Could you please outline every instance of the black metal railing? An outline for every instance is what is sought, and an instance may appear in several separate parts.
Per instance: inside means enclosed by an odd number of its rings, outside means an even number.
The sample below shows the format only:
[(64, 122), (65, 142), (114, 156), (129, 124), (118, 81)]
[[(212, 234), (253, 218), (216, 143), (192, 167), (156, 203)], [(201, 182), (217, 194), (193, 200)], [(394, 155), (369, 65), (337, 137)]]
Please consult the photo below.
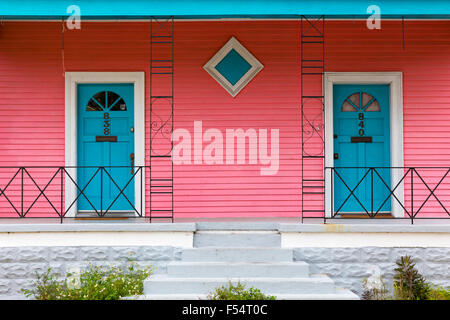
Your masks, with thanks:
[(304, 216), (304, 218), (323, 218), (325, 222), (329, 219), (346, 217), (353, 218), (361, 218), (392, 217), (393, 207), (397, 207), (397, 219), (409, 219), (413, 224), (415, 219), (450, 219), (450, 167), (326, 167), (324, 173), (329, 185), (328, 196), (325, 201), (325, 214), (320, 217)]
[[(79, 211), (81, 202), (89, 217), (102, 218), (116, 216), (119, 212), (116, 205), (121, 201), (121, 208), (126, 205), (126, 210), (120, 209), (135, 218), (141, 218), (150, 221), (155, 218), (167, 218), (166, 208), (158, 208), (158, 204), (164, 204), (164, 198), (154, 204), (155, 209), (150, 208), (151, 195), (164, 196), (169, 194), (170, 198), (165, 202), (172, 202), (173, 189), (171, 184), (158, 186), (153, 188), (148, 184), (150, 166), (67, 166), (63, 167), (49, 166), (30, 166), (28, 167), (0, 167), (0, 218), (57, 218), (62, 223), (70, 211)], [(319, 218), (324, 220), (347, 217), (356, 218), (365, 218), (390, 217), (396, 206), (396, 219), (409, 219), (413, 224), (416, 219), (450, 219), (450, 167), (327, 167), (324, 171), (325, 176), (323, 189), (328, 189), (329, 196), (325, 197), (325, 204), (317, 202), (318, 210), (311, 210), (315, 215), (302, 212), (302, 218)], [(313, 190), (304, 196), (305, 201), (316, 201), (307, 198), (318, 192)], [(117, 174), (121, 169), (128, 174)], [(169, 219), (173, 222), (173, 213)], [(84, 179), (76, 176), (82, 174)], [(79, 217), (71, 214), (72, 218)]]
[[(126, 204), (126, 210), (120, 210), (121, 214), (125, 212), (136, 218), (146, 218), (150, 221), (159, 216), (152, 216), (150, 210), (144, 211), (146, 194), (161, 193), (160, 191), (145, 190), (145, 172), (149, 173), (150, 166), (68, 166), (62, 167), (40, 166), (31, 166), (29, 167), (0, 167), (0, 218), (58, 218), (61, 223), (70, 211), (75, 209), (84, 200), (85, 211), (90, 213), (90, 217), (107, 217), (119, 212), (113, 206), (120, 201)], [(76, 175), (83, 171), (83, 179), (76, 179)], [(118, 175), (116, 171), (125, 171), (128, 175)], [(139, 195), (133, 191), (137, 185), (140, 189)], [(67, 190), (72, 190), (72, 197), (66, 195)]]

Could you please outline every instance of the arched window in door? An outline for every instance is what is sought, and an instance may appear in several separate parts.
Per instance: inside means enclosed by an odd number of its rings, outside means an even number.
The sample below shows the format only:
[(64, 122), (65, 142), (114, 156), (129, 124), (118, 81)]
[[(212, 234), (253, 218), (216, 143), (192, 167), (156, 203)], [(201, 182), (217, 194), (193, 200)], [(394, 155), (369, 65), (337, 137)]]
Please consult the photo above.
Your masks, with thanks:
[(341, 108), (341, 112), (363, 112), (361, 111), (370, 112), (381, 112), (380, 106), (377, 100), (371, 95), (365, 92), (358, 92), (353, 94), (346, 98)]

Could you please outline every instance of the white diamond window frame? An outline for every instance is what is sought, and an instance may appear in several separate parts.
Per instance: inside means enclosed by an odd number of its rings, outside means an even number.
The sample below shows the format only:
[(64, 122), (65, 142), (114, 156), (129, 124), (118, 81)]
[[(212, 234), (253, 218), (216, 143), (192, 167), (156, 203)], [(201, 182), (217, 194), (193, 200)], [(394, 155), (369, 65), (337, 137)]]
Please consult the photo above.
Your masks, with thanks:
[[(210, 74), (210, 76), (214, 79), (233, 97), (236, 97), (239, 93), (264, 67), (262, 63), (258, 61), (256, 57), (251, 54), (235, 37), (231, 37), (229, 41), (202, 67)], [(215, 68), (225, 57), (233, 49), (244, 59), (251, 65), (251, 68), (233, 85)]]

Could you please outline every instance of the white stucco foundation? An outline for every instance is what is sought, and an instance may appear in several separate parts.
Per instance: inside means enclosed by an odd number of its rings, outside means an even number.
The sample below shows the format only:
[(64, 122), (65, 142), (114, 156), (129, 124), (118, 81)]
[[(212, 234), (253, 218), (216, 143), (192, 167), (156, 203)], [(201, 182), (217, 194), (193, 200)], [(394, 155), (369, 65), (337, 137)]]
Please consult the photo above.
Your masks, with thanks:
[(281, 235), (281, 246), (286, 248), (295, 247), (335, 248), (342, 247), (352, 248), (371, 247), (384, 247), (388, 248), (401, 247), (419, 247), (423, 248), (430, 247), (450, 247), (450, 225), (446, 224), (421, 225), (395, 224), (297, 224), (280, 224), (279, 231)]
[(294, 248), (306, 247), (335, 248), (343, 247), (350, 248), (373, 247), (383, 247), (387, 248), (394, 247), (450, 247), (450, 234), (446, 233), (341, 233), (330, 232), (326, 233), (281, 233), (281, 246), (287, 248), (291, 247)]
[(133, 231), (131, 232), (70, 232), (14, 233), (0, 233), (0, 247), (47, 246), (169, 246), (187, 248), (193, 248), (193, 232), (143, 232)]

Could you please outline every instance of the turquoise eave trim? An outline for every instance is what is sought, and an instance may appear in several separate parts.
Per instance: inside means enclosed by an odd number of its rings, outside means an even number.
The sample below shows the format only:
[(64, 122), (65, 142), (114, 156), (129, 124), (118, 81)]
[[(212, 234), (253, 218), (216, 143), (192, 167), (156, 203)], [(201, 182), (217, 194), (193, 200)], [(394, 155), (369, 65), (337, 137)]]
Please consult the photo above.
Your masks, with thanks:
[(398, 18), (402, 16), (406, 18), (450, 19), (450, 0), (437, 0), (433, 1), (415, 0), (404, 1), (398, 0), (381, 0), (377, 1), (369, 0), (248, 0), (137, 0), (0, 0), (0, 18), (9, 19), (52, 19), (68, 16), (67, 7), (71, 5), (79, 5), (82, 17), (92, 19), (141, 19), (150, 16), (174, 16), (182, 18), (287, 18), (302, 15), (314, 16), (325, 15), (335, 18), (367, 18), (367, 7), (374, 4), (378, 5), (381, 9), (382, 18)]

